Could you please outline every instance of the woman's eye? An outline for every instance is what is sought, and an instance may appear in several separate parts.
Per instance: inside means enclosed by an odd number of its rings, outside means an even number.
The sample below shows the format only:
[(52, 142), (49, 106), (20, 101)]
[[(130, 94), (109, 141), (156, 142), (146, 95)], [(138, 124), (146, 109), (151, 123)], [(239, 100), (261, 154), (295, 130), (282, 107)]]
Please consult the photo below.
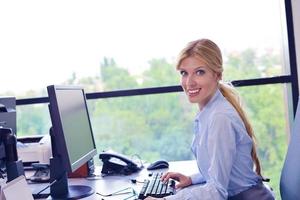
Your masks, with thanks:
[(183, 77), (184, 76), (187, 74), (186, 71), (180, 71), (180, 73)]
[(198, 75), (204, 75), (205, 73), (205, 71), (201, 69), (199, 70), (197, 70), (196, 73)]

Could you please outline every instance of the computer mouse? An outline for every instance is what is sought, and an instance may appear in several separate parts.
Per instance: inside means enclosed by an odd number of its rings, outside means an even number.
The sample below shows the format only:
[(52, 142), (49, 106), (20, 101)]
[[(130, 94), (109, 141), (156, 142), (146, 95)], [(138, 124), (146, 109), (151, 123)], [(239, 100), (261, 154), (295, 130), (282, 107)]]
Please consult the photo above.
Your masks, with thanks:
[(163, 160), (158, 160), (150, 164), (147, 168), (147, 170), (151, 170), (160, 169), (167, 168), (169, 167), (169, 163), (167, 161)]

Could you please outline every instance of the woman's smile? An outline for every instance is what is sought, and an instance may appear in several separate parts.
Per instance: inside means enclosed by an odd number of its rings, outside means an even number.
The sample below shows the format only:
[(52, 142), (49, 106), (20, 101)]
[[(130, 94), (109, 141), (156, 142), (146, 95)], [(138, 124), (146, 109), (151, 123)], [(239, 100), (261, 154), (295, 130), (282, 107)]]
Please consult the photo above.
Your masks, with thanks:
[(200, 94), (200, 90), (202, 89), (199, 88), (197, 89), (188, 89), (188, 96), (190, 97), (194, 97)]

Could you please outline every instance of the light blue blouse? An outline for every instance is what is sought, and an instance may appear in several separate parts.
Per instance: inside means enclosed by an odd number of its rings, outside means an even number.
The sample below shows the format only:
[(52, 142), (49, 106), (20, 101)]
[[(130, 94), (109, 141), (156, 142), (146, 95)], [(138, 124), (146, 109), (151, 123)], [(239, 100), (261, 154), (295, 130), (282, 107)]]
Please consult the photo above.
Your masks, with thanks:
[(251, 151), (253, 142), (247, 133), (243, 122), (234, 108), (224, 97), (218, 89), (215, 94), (200, 112), (196, 116), (194, 129), (195, 133), (191, 149), (197, 161), (199, 172), (191, 176), (193, 185), (181, 190), (175, 195), (167, 197), (165, 199), (195, 200), (199, 199), (203, 200), (207, 199), (214, 200), (222, 200), (239, 193), (247, 189), (261, 181), (261, 177), (256, 174), (253, 170), (253, 161), (251, 157)]

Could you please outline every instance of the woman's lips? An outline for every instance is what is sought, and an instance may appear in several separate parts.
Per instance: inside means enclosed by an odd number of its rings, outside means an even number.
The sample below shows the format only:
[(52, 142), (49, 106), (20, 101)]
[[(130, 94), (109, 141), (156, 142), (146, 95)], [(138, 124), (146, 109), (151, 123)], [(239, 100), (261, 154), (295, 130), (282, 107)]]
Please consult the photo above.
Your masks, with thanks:
[(198, 95), (199, 94), (201, 89), (189, 89), (188, 92), (189, 97), (193, 97)]

